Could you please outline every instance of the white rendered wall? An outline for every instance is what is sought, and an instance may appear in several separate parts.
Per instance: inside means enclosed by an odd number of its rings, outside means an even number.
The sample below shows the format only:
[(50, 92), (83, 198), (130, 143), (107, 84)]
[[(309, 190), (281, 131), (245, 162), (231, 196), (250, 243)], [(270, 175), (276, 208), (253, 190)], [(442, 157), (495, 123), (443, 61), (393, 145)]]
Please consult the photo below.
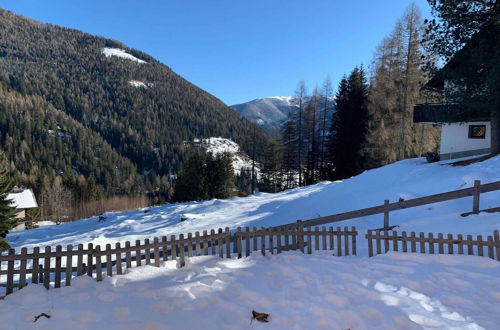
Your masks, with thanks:
[[(450, 154), (468, 151), (490, 148), (491, 132), (490, 122), (470, 122), (459, 124), (461, 123), (443, 124), (441, 131), (441, 137), (440, 154)], [(486, 135), (484, 139), (469, 139), (469, 125), (486, 125)]]

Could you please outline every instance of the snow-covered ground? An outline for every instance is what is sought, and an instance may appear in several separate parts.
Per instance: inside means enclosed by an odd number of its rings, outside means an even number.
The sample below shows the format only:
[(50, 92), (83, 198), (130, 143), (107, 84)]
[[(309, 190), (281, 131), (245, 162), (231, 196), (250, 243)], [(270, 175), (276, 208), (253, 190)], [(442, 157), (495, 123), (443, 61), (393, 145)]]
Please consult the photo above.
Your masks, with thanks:
[[(500, 318), (498, 311), (500, 300), (500, 263), (485, 257), (469, 256), (445, 256), (391, 253), (372, 258), (362, 257), (334, 257), (325, 253), (303, 254), (299, 252), (289, 252), (278, 255), (264, 257), (256, 253), (246, 259), (220, 259), (216, 257), (193, 257), (185, 268), (177, 269), (175, 261), (168, 261), (159, 268), (148, 266), (132, 269), (122, 276), (106, 277), (99, 283), (85, 276), (73, 279), (72, 286), (47, 291), (40, 285), (31, 285), (5, 298), (0, 304), (0, 323), (3, 330), (19, 329), (214, 329), (361, 329), (498, 329)], [(251, 320), (251, 310), (270, 314), (269, 323), (261, 323)], [(50, 314), (50, 319), (42, 317), (34, 324), (34, 318), (42, 313)]]
[(121, 58), (134, 61), (140, 64), (142, 64), (147, 63), (147, 62), (136, 57), (128, 53), (124, 50), (123, 49), (106, 47), (102, 49), (102, 53), (107, 57), (115, 56)]
[(52, 226), (57, 225), (57, 223), (53, 221), (39, 221), (35, 224), (39, 227), (41, 227)]
[[(381, 204), (385, 198), (395, 202), (401, 197), (408, 199), (472, 186), (476, 178), (486, 183), (500, 180), (500, 156), (482, 162), (463, 167), (446, 165), (439, 163), (427, 164), (424, 159), (410, 159), (365, 172), (355, 177), (339, 182), (325, 182), (312, 186), (285, 191), (277, 194), (260, 193), (249, 197), (165, 205), (152, 208), (146, 213), (142, 210), (108, 213), (105, 222), (98, 222), (96, 217), (65, 224), (12, 233), (7, 236), (10, 245), (18, 249), (23, 246), (30, 247), (48, 245), (52, 246), (85, 243), (102, 244), (155, 237), (227, 227), (234, 229), (240, 226), (272, 226), (329, 215)], [(491, 235), (492, 231), (500, 228), (499, 213), (473, 215), (464, 218), (459, 215), (472, 209), (472, 197), (392, 212), (390, 213), (390, 225), (401, 225), (397, 230), (432, 232)], [(362, 235), (367, 229), (380, 228), (383, 222), (382, 214), (332, 224), (336, 226), (355, 226)], [(481, 208), (500, 207), (500, 192), (481, 194)], [(366, 243), (364, 239), (358, 239), (359, 253), (364, 253)], [(180, 222), (183, 213), (189, 220)]]
[[(333, 224), (343, 226), (356, 226), (360, 234), (358, 238), (358, 257), (336, 257), (325, 251), (316, 251), (311, 255), (294, 252), (262, 256), (258, 252), (246, 259), (221, 259), (211, 256), (195, 257), (188, 260), (186, 267), (179, 269), (176, 261), (168, 261), (159, 268), (148, 266), (129, 269), (125, 275), (115, 276), (98, 283), (85, 276), (73, 279), (71, 286), (46, 291), (41, 285), (31, 284), (0, 301), (0, 324), (2, 329), (70, 329), (240, 329), (250, 327), (280, 329), (497, 329), (500, 322), (500, 262), (479, 256), (431, 255), (392, 252), (371, 258), (366, 257), (365, 230), (382, 226), (382, 214)], [(103, 244), (205, 230), (219, 227), (258, 226), (272, 226), (381, 204), (384, 199), (395, 201), (401, 197), (408, 199), (472, 186), (476, 178), (486, 183), (500, 180), (500, 155), (486, 161), (463, 167), (455, 167), (440, 163), (428, 164), (422, 159), (407, 160), (369, 171), (341, 182), (328, 182), (275, 194), (260, 193), (251, 197), (167, 205), (148, 209), (107, 214), (106, 222), (98, 222), (96, 217), (71, 223), (12, 233), (7, 236), (9, 243), (18, 250), (22, 247), (86, 243)], [(500, 227), (499, 213), (481, 214), (462, 218), (459, 214), (471, 210), (472, 200), (468, 198), (392, 212), (389, 223), (402, 226), (397, 230), (488, 235)], [(500, 207), (500, 192), (481, 194), (481, 208)], [(271, 314), (269, 324), (251, 323), (251, 310)], [(34, 324), (34, 317), (43, 313), (50, 315), (50, 319), (42, 317)], [(189, 219), (181, 223), (180, 218), (184, 213)]]

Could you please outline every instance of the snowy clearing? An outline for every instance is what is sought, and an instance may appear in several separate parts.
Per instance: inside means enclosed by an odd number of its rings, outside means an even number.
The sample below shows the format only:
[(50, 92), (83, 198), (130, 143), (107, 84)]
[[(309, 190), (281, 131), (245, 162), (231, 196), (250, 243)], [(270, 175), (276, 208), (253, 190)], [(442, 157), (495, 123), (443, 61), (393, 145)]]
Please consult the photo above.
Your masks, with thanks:
[[(500, 323), (498, 308), (500, 301), (500, 263), (484, 257), (470, 256), (444, 256), (391, 253), (373, 258), (359, 257), (334, 257), (325, 253), (306, 255), (296, 252), (287, 252), (282, 254), (264, 257), (256, 253), (247, 259), (220, 259), (216, 257), (193, 257), (185, 268), (177, 269), (175, 261), (168, 261), (160, 268), (146, 266), (132, 269), (124, 275), (107, 278), (99, 283), (85, 276), (73, 279), (72, 286), (47, 291), (40, 285), (31, 285), (7, 297), (0, 304), (0, 323), (5, 330), (34, 328), (49, 329), (242, 329), (250, 327), (252, 310), (270, 313), (269, 324), (253, 321), (251, 326), (258, 329), (449, 329), (495, 329)], [(34, 317), (43, 312), (50, 315), (51, 319), (41, 318), (33, 324)]]
[[(66, 224), (10, 233), (7, 237), (9, 244), (18, 250), (23, 246), (29, 247), (49, 245), (53, 246), (84, 243), (103, 244), (141, 239), (227, 227), (234, 229), (240, 226), (273, 226), (357, 209), (382, 204), (385, 198), (395, 202), (401, 197), (405, 198), (418, 197), (472, 186), (476, 178), (486, 183), (500, 180), (500, 155), (486, 161), (465, 166), (450, 166), (439, 163), (427, 164), (424, 159), (410, 159), (365, 172), (355, 177), (339, 182), (325, 182), (312, 186), (290, 190), (275, 194), (260, 193), (249, 197), (165, 205), (151, 208), (146, 214), (143, 210), (112, 213), (106, 213), (107, 219), (99, 223), (95, 217)], [(403, 210), (390, 213), (390, 225), (401, 225), (397, 230), (424, 232), (480, 235), (491, 235), (494, 229), (500, 229), (499, 213), (473, 215), (464, 218), (459, 215), (472, 209), (472, 197)], [(362, 236), (367, 229), (382, 227), (382, 214), (332, 224), (336, 226), (355, 226)], [(481, 194), (481, 209), (500, 206), (500, 192)], [(358, 239), (358, 254), (366, 256), (366, 239)], [(180, 222), (181, 215), (187, 215), (188, 221)]]
[(141, 81), (132, 80), (128, 82), (130, 83), (129, 84), (134, 87), (139, 88), (145, 88), (149, 87), (145, 83)]
[(115, 56), (121, 58), (131, 60), (141, 64), (147, 63), (147, 62), (136, 57), (128, 53), (124, 50), (123, 49), (106, 47), (102, 49), (102, 53), (107, 57)]

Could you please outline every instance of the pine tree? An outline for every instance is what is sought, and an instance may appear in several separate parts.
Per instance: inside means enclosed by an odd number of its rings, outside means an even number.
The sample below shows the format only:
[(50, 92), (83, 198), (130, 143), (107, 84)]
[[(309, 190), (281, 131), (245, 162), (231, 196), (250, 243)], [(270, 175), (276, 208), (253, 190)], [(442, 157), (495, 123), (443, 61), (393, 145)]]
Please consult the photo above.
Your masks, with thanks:
[(0, 251), (3, 251), (9, 248), (8, 244), (4, 239), (11, 228), (15, 227), (16, 220), (13, 217), (15, 208), (11, 206), (12, 201), (7, 198), (7, 194), (11, 192), (12, 186), (11, 180), (8, 174), (6, 169), (2, 166), (0, 169)]
[(208, 198), (224, 199), (233, 195), (235, 188), (234, 181), (235, 181), (232, 163), (232, 157), (230, 153), (223, 153), (215, 155), (208, 153), (206, 157), (206, 178), (205, 182)]
[(208, 198), (208, 193), (206, 185), (206, 156), (203, 151), (195, 151), (190, 154), (183, 167), (179, 173), (175, 185), (173, 199), (178, 202), (195, 201), (204, 200)]
[(178, 202), (195, 201), (205, 200), (215, 198), (222, 199), (227, 198), (233, 195), (236, 189), (234, 184), (235, 180), (232, 162), (232, 156), (228, 153), (223, 153), (215, 155), (208, 153), (203, 149), (193, 151), (185, 163), (178, 176), (175, 185), (173, 199)]
[(236, 179), (236, 185), (238, 189), (242, 194), (246, 195), (250, 195), (252, 192), (252, 182), (251, 184), (252, 179), (251, 168), (245, 168), (245, 167), (241, 169), (239, 174), (237, 174)]
[(282, 148), (280, 144), (276, 141), (271, 141), (268, 145), (266, 149), (265, 157), (263, 165), (261, 170), (260, 191), (274, 193), (281, 191), (283, 186), (282, 165)]
[(367, 86), (365, 74), (363, 68), (356, 67), (351, 73), (348, 78), (344, 77), (340, 82), (338, 91), (336, 95), (336, 111), (332, 122), (332, 126), (329, 138), (329, 155), (333, 166), (332, 179), (338, 179), (347, 178), (359, 174), (362, 170), (362, 160), (360, 154), (361, 147), (365, 140), (366, 135), (367, 115)]

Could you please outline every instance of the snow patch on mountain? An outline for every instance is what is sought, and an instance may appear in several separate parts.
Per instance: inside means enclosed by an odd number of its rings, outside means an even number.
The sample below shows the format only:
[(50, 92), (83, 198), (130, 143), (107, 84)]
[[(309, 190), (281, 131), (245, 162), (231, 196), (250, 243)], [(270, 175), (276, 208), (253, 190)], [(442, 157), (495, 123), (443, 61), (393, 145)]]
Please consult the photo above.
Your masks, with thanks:
[[(239, 144), (229, 139), (224, 138), (220, 137), (212, 137), (206, 139), (198, 140), (198, 143), (209, 152), (211, 152), (215, 155), (222, 153), (227, 152), (231, 154), (233, 159), (233, 167), (235, 174), (239, 174), (243, 168), (252, 168), (252, 159), (244, 152), (240, 148)], [(257, 166), (259, 165), (256, 162), (256, 170), (257, 174), (260, 171)]]
[(288, 103), (289, 105), (293, 105), (294, 103), (294, 97), (288, 96), (270, 96), (272, 97), (260, 98), (260, 100), (271, 99), (277, 100), (281, 102)]
[(147, 88), (147, 86), (144, 82), (133, 80), (128, 82), (130, 83), (129, 84), (134, 87), (141, 88), (139, 87), (143, 88)]
[(121, 58), (134, 61), (140, 64), (142, 64), (147, 63), (147, 62), (136, 57), (126, 52), (125, 50), (117, 48), (104, 47), (102, 51), (103, 54), (107, 57), (115, 56)]
[(140, 81), (135, 80), (131, 80), (130, 82), (129, 80), (129, 84), (134, 87), (139, 88), (145, 88), (152, 87), (155, 85), (152, 83), (147, 83)]

